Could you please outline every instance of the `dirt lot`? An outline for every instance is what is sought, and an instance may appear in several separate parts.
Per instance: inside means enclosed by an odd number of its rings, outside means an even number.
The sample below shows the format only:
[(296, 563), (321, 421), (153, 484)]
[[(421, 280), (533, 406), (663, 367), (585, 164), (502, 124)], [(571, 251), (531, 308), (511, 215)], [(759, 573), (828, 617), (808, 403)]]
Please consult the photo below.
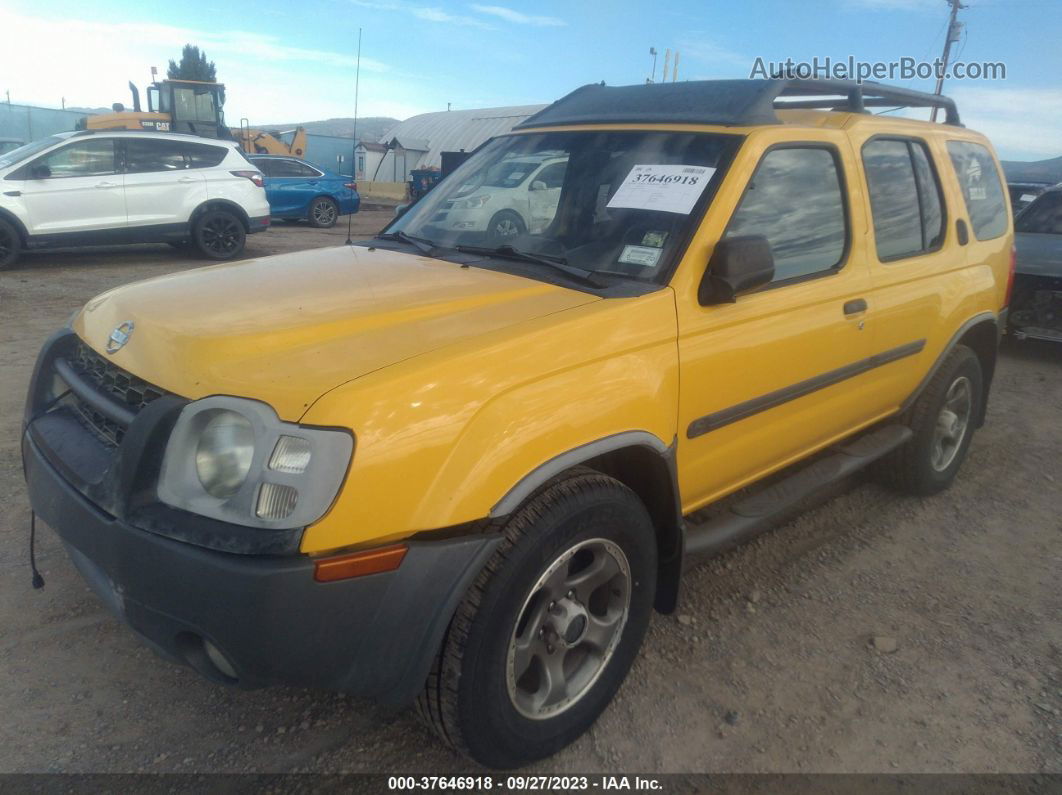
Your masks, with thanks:
[[(688, 577), (680, 615), (654, 618), (645, 648), (621, 694), (592, 731), (563, 753), (535, 767), (540, 772), (645, 771), (1062, 772), (1062, 464), (1062, 346), (1005, 344), (986, 425), (974, 440), (970, 458), (953, 490), (929, 500), (902, 498), (866, 481), (753, 544), (706, 565)], [(29, 512), (21, 476), (18, 446), (21, 406), (34, 357), (43, 339), (91, 295), (124, 282), (202, 264), (182, 259), (167, 247), (148, 246), (96, 252), (34, 254), (0, 279), (0, 716), (0, 771), (372, 771), (445, 773), (468, 769), (466, 763), (447, 752), (406, 712), (395, 714), (335, 694), (283, 689), (249, 692), (223, 689), (158, 659), (107, 613), (82, 582), (49, 529), (41, 533), (39, 559), (48, 583), (44, 592), (31, 591), (26, 543)], [(248, 256), (343, 243), (346, 231), (280, 227), (249, 240)], [(379, 230), (390, 213), (366, 212), (357, 217), (356, 234)], [(874, 649), (874, 636), (895, 639), (895, 651)]]

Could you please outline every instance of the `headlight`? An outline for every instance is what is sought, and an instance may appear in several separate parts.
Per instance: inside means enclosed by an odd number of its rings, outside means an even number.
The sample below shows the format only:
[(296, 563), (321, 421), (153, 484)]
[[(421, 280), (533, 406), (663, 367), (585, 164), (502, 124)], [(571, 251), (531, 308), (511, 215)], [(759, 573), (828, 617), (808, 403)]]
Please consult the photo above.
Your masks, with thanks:
[(481, 195), (454, 201), (453, 209), (473, 209), (482, 208), (485, 204), (489, 202), (492, 197), (490, 194), (481, 194)]
[(240, 414), (227, 410), (215, 410), (200, 434), (195, 456), (196, 471), (201, 484), (208, 493), (217, 498), (228, 498), (237, 492), (249, 473), (254, 452), (254, 432), (250, 422)]
[(352, 454), (354, 438), (348, 431), (306, 427), (280, 421), (271, 407), (258, 401), (218, 396), (192, 402), (182, 410), (167, 442), (158, 487), (158, 498), (166, 504), (201, 515), (241, 525), (274, 529), (303, 527), (317, 520), (327, 511), (343, 482)]

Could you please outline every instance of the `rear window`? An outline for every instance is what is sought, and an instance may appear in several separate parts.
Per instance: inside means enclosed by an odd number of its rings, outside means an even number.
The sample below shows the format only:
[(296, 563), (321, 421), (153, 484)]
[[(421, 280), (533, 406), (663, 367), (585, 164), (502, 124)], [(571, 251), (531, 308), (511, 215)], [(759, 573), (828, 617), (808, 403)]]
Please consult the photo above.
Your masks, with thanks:
[(975, 236), (979, 240), (989, 240), (1000, 236), (1006, 232), (1007, 222), (1006, 195), (1000, 182), (994, 159), (988, 149), (977, 143), (958, 141), (948, 141), (947, 146), (963, 195)]

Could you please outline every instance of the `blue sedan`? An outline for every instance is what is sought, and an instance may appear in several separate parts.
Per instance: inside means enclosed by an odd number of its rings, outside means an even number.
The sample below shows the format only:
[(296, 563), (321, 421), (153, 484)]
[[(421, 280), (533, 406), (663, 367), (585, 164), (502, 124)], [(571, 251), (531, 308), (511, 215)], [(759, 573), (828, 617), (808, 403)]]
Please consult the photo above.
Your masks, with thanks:
[(352, 178), (324, 170), (310, 163), (293, 157), (270, 155), (251, 155), (247, 158), (264, 174), (266, 192), (273, 218), (293, 221), (305, 219), (314, 227), (325, 228), (333, 226), (340, 215), (356, 213), (359, 207), (360, 199)]

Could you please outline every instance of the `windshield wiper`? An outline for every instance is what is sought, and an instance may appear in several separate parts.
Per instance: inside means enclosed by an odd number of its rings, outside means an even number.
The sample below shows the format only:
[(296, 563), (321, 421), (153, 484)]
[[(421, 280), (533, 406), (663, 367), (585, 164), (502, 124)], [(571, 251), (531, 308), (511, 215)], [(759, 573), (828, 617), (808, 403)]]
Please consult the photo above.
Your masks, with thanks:
[(563, 273), (573, 279), (591, 287), (602, 289), (608, 286), (593, 278), (593, 271), (588, 270), (567, 264), (565, 258), (546, 255), (540, 255), (516, 249), (510, 245), (506, 244), (493, 248), (480, 246), (458, 245), (455, 250), (463, 253), (480, 254), (543, 265)]
[(410, 235), (401, 230), (396, 232), (376, 234), (377, 239), (391, 240), (408, 243), (425, 255), (432, 256), (438, 247), (434, 242), (426, 238)]

